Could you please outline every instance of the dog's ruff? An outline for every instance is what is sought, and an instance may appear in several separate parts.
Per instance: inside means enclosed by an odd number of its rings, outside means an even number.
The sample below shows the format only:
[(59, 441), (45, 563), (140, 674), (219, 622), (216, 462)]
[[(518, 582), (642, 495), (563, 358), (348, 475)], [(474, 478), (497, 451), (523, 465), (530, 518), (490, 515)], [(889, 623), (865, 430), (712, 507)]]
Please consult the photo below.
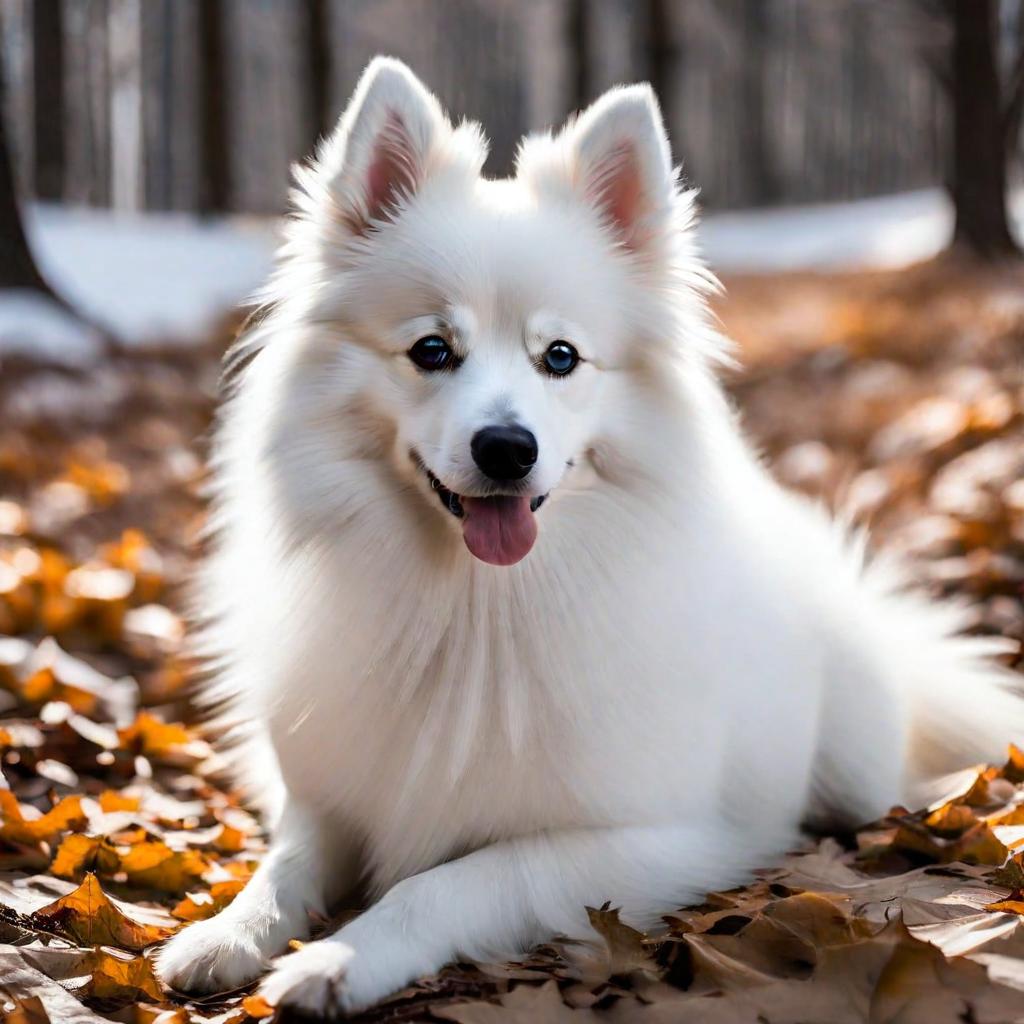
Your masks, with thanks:
[[(281, 812), (270, 852), (247, 887), (221, 915), (186, 928), (160, 952), (158, 970), (168, 985), (199, 992), (234, 987), (271, 968), (262, 991), (273, 1003), (333, 1014), (367, 1006), (455, 959), (512, 957), (557, 934), (592, 940), (585, 908), (609, 901), (640, 929), (712, 889), (735, 885), (797, 841), (803, 822), (856, 824), (921, 796), (935, 775), (1001, 755), (1024, 721), (1009, 675), (988, 660), (992, 642), (957, 637), (960, 613), (908, 594), (901, 576), (809, 503), (781, 490), (745, 442), (713, 373), (724, 354), (702, 300), (713, 283), (695, 251), (691, 195), (679, 191), (655, 98), (646, 85), (613, 90), (557, 135), (527, 138), (510, 181), (481, 179), (486, 146), (477, 125), (451, 126), (436, 101), (401, 63), (379, 58), (368, 68), (342, 121), (300, 180), (264, 319), (241, 341), (216, 449), (215, 550), (200, 585), (205, 651), (217, 675), (208, 697), (240, 722), (238, 757), (254, 794)], [(535, 516), (539, 534), (528, 555), (510, 568), (483, 564), (463, 544), (460, 497), (491, 494), (470, 458), (470, 437), (490, 422), (522, 424), (537, 438), (538, 460), (508, 508)], [(361, 879), (376, 902), (333, 936), (274, 960)], [(405, 354), (421, 336), (446, 337), (462, 363), (431, 374)], [(544, 373), (539, 357), (555, 339), (572, 342), (583, 361), (565, 378)], [(507, 561), (530, 549), (527, 536), (494, 548)]]

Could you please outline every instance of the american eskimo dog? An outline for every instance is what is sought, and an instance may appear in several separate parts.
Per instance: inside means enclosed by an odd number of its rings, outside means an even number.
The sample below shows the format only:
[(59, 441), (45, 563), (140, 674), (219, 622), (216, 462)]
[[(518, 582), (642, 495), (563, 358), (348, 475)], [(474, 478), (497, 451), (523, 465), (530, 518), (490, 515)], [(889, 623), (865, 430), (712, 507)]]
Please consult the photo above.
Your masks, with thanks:
[[(959, 612), (909, 594), (896, 567), (865, 556), (860, 540), (775, 483), (743, 437), (715, 374), (725, 355), (703, 300), (714, 283), (695, 250), (692, 195), (680, 190), (655, 96), (647, 85), (613, 89), (557, 134), (527, 137), (508, 181), (481, 177), (486, 145), (477, 124), (452, 125), (435, 99), (402, 63), (375, 59), (335, 131), (298, 179), (294, 214), (267, 297), (270, 313), (244, 338), (215, 453), (217, 548), (202, 579), (203, 610), (212, 623), (205, 638), (217, 677), (210, 696), (255, 726), (246, 744), (249, 780), (277, 811), (272, 847), (250, 884), (222, 914), (187, 928), (163, 948), (158, 967), (166, 983), (191, 992), (231, 989), (269, 970), (261, 991), (270, 1002), (328, 1015), (365, 1007), (455, 959), (510, 958), (555, 935), (592, 938), (585, 907), (611, 902), (631, 925), (650, 929), (664, 913), (736, 882), (798, 841), (803, 823), (858, 823), (922, 794), (935, 775), (1000, 755), (1024, 716), (988, 641), (958, 637)], [(289, 941), (359, 882), (370, 889), (370, 908), (328, 937), (283, 956)]]

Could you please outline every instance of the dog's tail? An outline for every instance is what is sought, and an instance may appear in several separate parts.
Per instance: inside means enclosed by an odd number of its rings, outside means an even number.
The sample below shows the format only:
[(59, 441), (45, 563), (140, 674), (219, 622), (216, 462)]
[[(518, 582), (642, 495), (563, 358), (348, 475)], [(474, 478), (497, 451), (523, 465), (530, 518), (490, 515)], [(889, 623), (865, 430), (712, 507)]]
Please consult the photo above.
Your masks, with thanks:
[(981, 763), (1003, 763), (1010, 743), (1024, 746), (1024, 706), (1020, 677), (994, 660), (1008, 648), (996, 638), (945, 636), (942, 641), (917, 652), (907, 651), (913, 661), (906, 666), (906, 685), (909, 690), (908, 780), (912, 793), (927, 789), (930, 780), (959, 769)]
[(918, 802), (939, 795), (936, 780), (953, 772), (982, 763), (1003, 763), (1010, 742), (1024, 747), (1024, 679), (999, 661), (1017, 649), (1017, 643), (1001, 637), (965, 635), (970, 613), (963, 603), (932, 601), (906, 588), (901, 571), (884, 560), (865, 569), (866, 581), (884, 591), (878, 607), (885, 624), (879, 624), (888, 637), (888, 654), (898, 691), (904, 702), (907, 798)]

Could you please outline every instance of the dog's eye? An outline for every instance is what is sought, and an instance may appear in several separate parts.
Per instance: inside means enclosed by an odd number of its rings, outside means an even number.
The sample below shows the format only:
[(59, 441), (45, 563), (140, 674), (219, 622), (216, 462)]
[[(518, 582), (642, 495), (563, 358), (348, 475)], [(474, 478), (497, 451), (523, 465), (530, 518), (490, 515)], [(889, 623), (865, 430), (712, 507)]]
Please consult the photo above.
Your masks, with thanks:
[(419, 339), (408, 352), (409, 358), (420, 368), (427, 371), (435, 371), (458, 365), (453, 351), (447, 341), (439, 336), (433, 335)]
[(577, 350), (570, 343), (563, 341), (555, 341), (548, 347), (542, 358), (543, 367), (551, 374), (558, 376), (565, 376), (572, 372), (580, 360)]

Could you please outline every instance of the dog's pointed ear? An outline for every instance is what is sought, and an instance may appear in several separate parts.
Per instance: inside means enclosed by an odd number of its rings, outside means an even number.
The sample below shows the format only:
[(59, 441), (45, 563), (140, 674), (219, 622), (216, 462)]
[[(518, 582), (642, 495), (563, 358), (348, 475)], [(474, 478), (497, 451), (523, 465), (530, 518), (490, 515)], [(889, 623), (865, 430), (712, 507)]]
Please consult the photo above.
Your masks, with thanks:
[(566, 130), (564, 142), (570, 146), (570, 164), (574, 187), (603, 214), (623, 245), (633, 251), (642, 251), (670, 220), (676, 182), (667, 135), (657, 100), (651, 86), (643, 84), (612, 89), (597, 100)]
[(392, 58), (376, 57), (369, 63), (339, 124), (320, 152), (318, 173), (330, 191), (331, 203), (347, 227), (355, 234), (363, 234), (374, 220), (388, 219), (399, 205), (418, 191), (431, 169), (432, 158), (452, 129), (438, 101), (404, 63)]

